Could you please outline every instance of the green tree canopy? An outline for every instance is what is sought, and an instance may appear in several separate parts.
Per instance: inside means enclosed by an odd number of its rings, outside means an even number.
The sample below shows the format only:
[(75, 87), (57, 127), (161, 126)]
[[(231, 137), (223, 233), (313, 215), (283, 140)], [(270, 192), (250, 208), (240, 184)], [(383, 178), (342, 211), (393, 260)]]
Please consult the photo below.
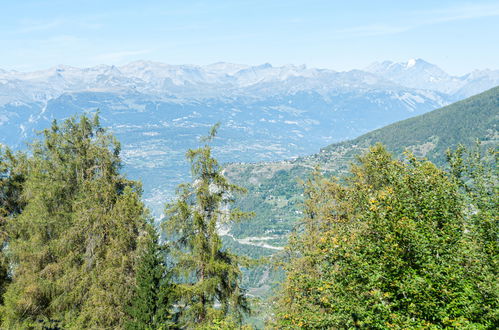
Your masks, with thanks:
[(145, 248), (141, 253), (138, 268), (136, 274), (136, 280), (135, 291), (132, 299), (130, 308), (128, 309), (131, 319), (126, 325), (126, 329), (133, 330), (153, 330), (170, 329), (175, 328), (175, 320), (173, 319), (172, 310), (173, 287), (170, 280), (171, 276), (166, 264), (166, 246), (159, 243), (156, 231), (151, 225), (149, 232), (149, 238), (146, 243)]
[(180, 324), (189, 328), (206, 326), (213, 322), (230, 319), (237, 323), (241, 321), (241, 314), (249, 311), (244, 291), (239, 285), (241, 274), (240, 268), (241, 258), (222, 248), (222, 242), (216, 230), (222, 226), (238, 220), (247, 215), (237, 210), (229, 209), (230, 204), (234, 201), (234, 194), (242, 192), (242, 188), (229, 183), (222, 173), (222, 168), (212, 154), (209, 143), (215, 136), (218, 125), (214, 125), (209, 136), (203, 139), (206, 143), (200, 148), (188, 151), (186, 156), (191, 163), (192, 183), (179, 185), (177, 201), (166, 206), (166, 220), (164, 224), (168, 235), (171, 239), (172, 255), (177, 282), (176, 293)]
[(26, 204), (22, 213), (8, 224), (9, 239), (8, 252), (14, 280), (7, 290), (3, 310), (4, 325), (8, 328), (23, 328), (43, 325), (70, 328), (121, 328), (126, 319), (126, 308), (132, 296), (139, 250), (147, 236), (148, 216), (140, 199), (141, 191), (140, 185), (123, 177), (120, 173), (121, 164), (119, 143), (101, 127), (97, 115), (93, 119), (83, 116), (66, 120), (61, 126), (55, 120), (52, 127), (44, 131), (42, 140), (31, 145), (31, 155), (26, 162), (26, 180), (23, 185), (22, 199)]
[(364, 328), (491, 327), (497, 322), (490, 310), (497, 310), (497, 301), (490, 300), (491, 290), (483, 290), (479, 287), (491, 278), (480, 277), (485, 281), (476, 281), (477, 264), (485, 261), (473, 248), (465, 200), (454, 178), (427, 161), (420, 161), (408, 154), (406, 162), (395, 160), (380, 144), (358, 159), (359, 163), (352, 166), (350, 175), (341, 179), (326, 179), (317, 174), (309, 181), (306, 190), (306, 215), (300, 230), (291, 238), (288, 250), (290, 260), (277, 311), (277, 324), (279, 328), (337, 328), (360, 327)]
[(21, 198), (23, 186), (25, 178), (23, 163), (25, 159), (25, 155), (21, 153), (14, 154), (7, 148), (4, 149), (0, 144), (0, 304), (3, 304), (3, 296), (7, 286), (11, 281), (8, 258), (6, 252), (9, 241), (9, 235), (7, 231), (9, 222), (23, 210), (24, 204)]

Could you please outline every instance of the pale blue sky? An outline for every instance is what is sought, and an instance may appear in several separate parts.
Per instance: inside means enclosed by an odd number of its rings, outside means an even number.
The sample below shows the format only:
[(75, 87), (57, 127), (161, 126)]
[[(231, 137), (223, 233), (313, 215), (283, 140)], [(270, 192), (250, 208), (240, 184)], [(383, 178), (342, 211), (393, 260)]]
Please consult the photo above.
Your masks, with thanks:
[(343, 1), (296, 0), (236, 1), (199, 1), (181, 0), (175, 1), (77, 0), (0, 0), (0, 68), (26, 71), (46, 68), (59, 64), (90, 66), (98, 64), (121, 64), (140, 59), (159, 61), (172, 64), (207, 64), (220, 61), (250, 64), (270, 63), (274, 65), (293, 64), (344, 70), (364, 67), (374, 61), (386, 60), (404, 61), (410, 58), (421, 58), (438, 65), (451, 74), (462, 74), (476, 68), (499, 69), (499, 1), (420, 0), (416, 1)]

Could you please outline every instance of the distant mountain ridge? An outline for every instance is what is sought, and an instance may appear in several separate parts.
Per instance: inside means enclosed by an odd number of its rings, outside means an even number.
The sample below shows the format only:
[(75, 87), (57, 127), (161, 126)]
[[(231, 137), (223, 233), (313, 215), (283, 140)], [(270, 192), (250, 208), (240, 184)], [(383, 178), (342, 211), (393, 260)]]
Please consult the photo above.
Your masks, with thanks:
[[(146, 61), (137, 61), (122, 66), (102, 65), (89, 68), (78, 68), (62, 65), (34, 72), (0, 71), (0, 142), (18, 149), (35, 137), (35, 132), (50, 126), (52, 119), (60, 120), (75, 114), (100, 110), (102, 121), (122, 142), (126, 170), (132, 177), (143, 180), (146, 200), (157, 216), (161, 213), (163, 201), (171, 196), (175, 185), (187, 178), (188, 168), (183, 156), (186, 149), (197, 146), (197, 137), (206, 133), (212, 124), (221, 121), (222, 127), (214, 151), (223, 162), (271, 161), (295, 158), (319, 151), (323, 147), (332, 143), (352, 138), (385, 125), (439, 108), (461, 98), (458, 94), (446, 93), (437, 90), (438, 84), (445, 84), (446, 80), (438, 80), (435, 89), (407, 87), (383, 74), (357, 70), (344, 72), (290, 65), (278, 67), (267, 64), (252, 66), (219, 62), (209, 65), (175, 65)], [(495, 70), (484, 75), (471, 74), (464, 78), (476, 90), (480, 91), (495, 83)], [(422, 64), (415, 61), (413, 70)]]
[[(421, 59), (412, 59), (405, 63), (398, 63), (387, 61), (372, 64), (364, 70), (355, 70), (344, 72), (290, 65), (275, 67), (267, 63), (256, 66), (220, 62), (205, 66), (191, 65), (170, 65), (158, 62), (138, 61), (121, 66), (103, 65), (86, 68), (78, 68), (64, 65), (60, 65), (49, 69), (32, 72), (21, 72), (0, 70), (0, 104), (11, 101), (32, 100), (46, 100), (68, 92), (76, 92), (88, 90), (115, 91), (116, 89), (133, 90), (149, 94), (203, 98), (233, 95), (252, 95), (257, 97), (259, 93), (268, 93), (270, 86), (279, 91), (285, 90), (293, 92), (307, 90), (326, 91), (332, 88), (344, 88), (401, 87), (435, 91), (461, 97), (466, 97), (489, 88), (499, 85), (499, 70), (477, 70), (461, 77), (451, 76), (438, 67)], [(13, 89), (21, 89), (23, 94), (13, 93)], [(201, 87), (207, 90), (200, 91)]]
[(426, 89), (438, 91), (443, 93), (455, 95), (459, 97), (469, 97), (487, 89), (499, 85), (499, 70), (476, 70), (462, 76), (454, 76), (450, 75), (437, 66), (420, 59), (411, 59), (406, 62), (398, 63), (390, 61), (376, 62), (367, 67), (365, 71), (370, 72), (402, 86), (421, 89)]

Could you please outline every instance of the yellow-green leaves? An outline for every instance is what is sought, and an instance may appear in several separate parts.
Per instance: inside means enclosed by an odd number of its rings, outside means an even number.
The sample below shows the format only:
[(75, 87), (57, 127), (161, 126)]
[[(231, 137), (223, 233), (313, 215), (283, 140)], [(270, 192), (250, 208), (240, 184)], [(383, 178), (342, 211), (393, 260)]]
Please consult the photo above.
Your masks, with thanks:
[[(305, 217), (300, 231), (291, 238), (288, 249), (294, 256), (286, 267), (287, 274), (277, 308), (277, 325), (281, 328), (342, 328), (355, 327), (378, 328), (446, 327), (458, 323), (462, 326), (491, 326), (495, 321), (489, 310), (498, 304), (491, 302), (491, 267), (476, 268), (469, 259), (487, 262), (486, 256), (475, 252), (476, 242), (470, 230), (475, 230), (466, 214), (466, 203), (457, 183), (451, 176), (428, 161), (420, 161), (408, 153), (406, 161), (395, 160), (381, 145), (376, 145), (358, 159), (348, 176), (341, 179), (325, 179), (316, 174), (306, 185)], [(476, 275), (479, 268), (490, 275)]]

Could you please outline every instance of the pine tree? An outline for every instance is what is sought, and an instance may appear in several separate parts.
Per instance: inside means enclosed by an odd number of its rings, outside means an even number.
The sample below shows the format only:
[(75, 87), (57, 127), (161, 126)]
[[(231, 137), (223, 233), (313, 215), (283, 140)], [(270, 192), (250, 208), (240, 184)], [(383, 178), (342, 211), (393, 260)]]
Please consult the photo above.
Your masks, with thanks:
[(9, 239), (8, 249), (13, 277), (5, 295), (5, 305), (3, 309), (4, 325), (8, 328), (50, 327), (114, 329), (123, 327), (127, 315), (125, 309), (130, 303), (134, 288), (137, 259), (146, 237), (148, 216), (140, 199), (141, 189), (138, 183), (125, 179), (119, 172), (121, 166), (119, 143), (101, 127), (97, 115), (92, 120), (82, 115), (79, 119), (72, 118), (59, 125), (54, 121), (52, 127), (44, 131), (42, 140), (33, 144), (31, 148), (32, 155), (26, 162), (26, 180), (23, 185), (23, 199), (26, 203), (22, 213), (9, 223), (8, 229)]
[(237, 256), (222, 248), (222, 243), (217, 231), (220, 225), (239, 220), (248, 215), (237, 210), (232, 210), (228, 207), (234, 200), (234, 194), (243, 192), (242, 188), (229, 183), (222, 173), (222, 169), (212, 154), (208, 143), (215, 137), (218, 124), (212, 128), (209, 136), (204, 139), (205, 146), (187, 152), (187, 158), (191, 163), (192, 183), (179, 185), (177, 202), (166, 205), (167, 218), (164, 224), (167, 230), (167, 234), (172, 240), (172, 255), (175, 261), (176, 281), (177, 279), (176, 293), (180, 324), (189, 328), (200, 327), (226, 318), (240, 324), (242, 315), (250, 311), (240, 281), (241, 273), (240, 269), (241, 259)]
[(4, 148), (0, 144), (0, 216), (7, 217), (19, 214), (24, 206), (24, 204), (21, 197), (22, 193), (23, 184), (25, 180), (25, 166), (26, 154), (19, 152), (15, 155), (9, 148)]
[(22, 188), (25, 178), (24, 168), (22, 166), (25, 155), (21, 153), (14, 155), (8, 148), (4, 150), (0, 144), (0, 305), (3, 305), (3, 296), (6, 289), (11, 280), (9, 272), (9, 263), (8, 258), (5, 252), (8, 245), (9, 237), (7, 230), (9, 222), (20, 213), (24, 205), (21, 199)]
[(172, 315), (172, 295), (173, 287), (170, 280), (170, 275), (166, 263), (165, 247), (159, 244), (156, 232), (152, 225), (149, 227), (149, 236), (145, 248), (140, 257), (139, 264), (137, 269), (135, 290), (131, 305), (128, 311), (131, 321), (126, 324), (126, 328), (132, 330), (149, 330), (174, 329), (175, 325)]

